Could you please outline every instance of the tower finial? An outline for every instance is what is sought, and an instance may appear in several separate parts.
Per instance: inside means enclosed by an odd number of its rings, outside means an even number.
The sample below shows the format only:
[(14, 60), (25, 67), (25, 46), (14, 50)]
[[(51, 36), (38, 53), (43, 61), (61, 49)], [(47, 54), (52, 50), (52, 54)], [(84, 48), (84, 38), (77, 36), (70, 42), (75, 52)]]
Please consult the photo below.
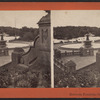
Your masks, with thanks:
[(50, 14), (50, 10), (45, 10), (45, 13), (46, 11), (49, 15)]

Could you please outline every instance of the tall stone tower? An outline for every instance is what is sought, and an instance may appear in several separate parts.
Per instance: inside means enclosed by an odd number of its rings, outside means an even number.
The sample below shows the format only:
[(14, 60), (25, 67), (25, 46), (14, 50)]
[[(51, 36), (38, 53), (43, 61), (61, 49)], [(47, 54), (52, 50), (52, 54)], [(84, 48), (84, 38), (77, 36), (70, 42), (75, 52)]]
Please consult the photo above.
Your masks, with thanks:
[(47, 15), (42, 17), (38, 23), (39, 27), (39, 37), (40, 41), (39, 48), (40, 62), (40, 65), (44, 67), (45, 67), (48, 66), (46, 67), (50, 66), (50, 59), (51, 45), (50, 47), (51, 43), (51, 31), (50, 27), (51, 29), (50, 16), (50, 11), (46, 11), (48, 14)]
[(50, 22), (50, 11), (46, 11), (48, 12), (47, 15), (43, 16), (38, 23), (39, 27), (39, 36), (36, 37), (34, 41), (34, 45), (30, 47), (29, 51), (28, 52), (23, 54), (20, 52), (17, 53), (18, 54), (21, 56), (16, 56), (16, 53), (17, 52), (13, 52), (12, 57), (12, 59), (15, 63), (15, 59), (16, 57), (16, 62), (19, 64), (20, 63), (28, 66), (32, 66), (35, 67), (33, 66), (38, 65), (39, 69), (41, 69), (45, 70), (47, 68), (51, 68), (47, 66), (50, 66), (50, 53), (51, 49), (50, 51), (51, 39), (51, 33), (50, 29), (51, 31), (50, 27), (51, 23)]

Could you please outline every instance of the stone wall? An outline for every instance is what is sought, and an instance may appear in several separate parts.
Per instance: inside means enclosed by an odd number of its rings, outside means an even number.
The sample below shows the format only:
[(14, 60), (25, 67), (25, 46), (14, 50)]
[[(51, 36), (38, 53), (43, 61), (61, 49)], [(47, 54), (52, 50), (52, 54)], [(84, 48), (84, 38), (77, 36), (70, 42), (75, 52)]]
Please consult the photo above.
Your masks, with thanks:
[(32, 65), (34, 61), (36, 61), (39, 55), (39, 37), (36, 37), (35, 42), (34, 40), (34, 45), (30, 47), (29, 51), (26, 53), (22, 55), (21, 59), (21, 63), (27, 65), (28, 66)]
[(76, 64), (72, 61), (71, 60), (65, 63), (67, 64), (64, 64), (63, 61), (59, 61), (58, 59), (54, 59), (54, 66), (59, 68), (61, 70), (67, 73), (75, 73), (76, 71)]

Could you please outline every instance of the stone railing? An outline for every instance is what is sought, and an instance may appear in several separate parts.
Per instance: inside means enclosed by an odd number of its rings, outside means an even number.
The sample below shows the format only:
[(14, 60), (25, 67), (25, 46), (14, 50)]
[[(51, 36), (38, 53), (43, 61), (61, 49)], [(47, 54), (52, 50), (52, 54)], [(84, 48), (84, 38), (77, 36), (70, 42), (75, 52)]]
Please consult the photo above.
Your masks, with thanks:
[(66, 67), (63, 62), (64, 61), (59, 61), (58, 59), (54, 59), (54, 62), (55, 66), (59, 67), (60, 69), (64, 71), (66, 68)]
[(59, 68), (63, 71), (65, 71), (67, 73), (71, 73), (76, 71), (76, 66), (75, 66), (71, 65), (73, 66), (68, 66), (67, 64), (69, 61), (65, 64), (63, 61), (59, 61), (58, 59), (54, 59), (54, 65)]
[(66, 52), (61, 53), (61, 57), (72, 56), (78, 56), (76, 55), (83, 56), (93, 56), (94, 54), (94, 49), (92, 48), (81, 48), (78, 50), (73, 50), (75, 49), (68, 51), (64, 51)]
[(67, 52), (66, 50), (63, 54), (62, 52), (61, 55), (62, 57), (67, 56), (71, 56), (80, 55), (80, 51), (77, 51), (73, 50), (69, 52), (70, 51)]

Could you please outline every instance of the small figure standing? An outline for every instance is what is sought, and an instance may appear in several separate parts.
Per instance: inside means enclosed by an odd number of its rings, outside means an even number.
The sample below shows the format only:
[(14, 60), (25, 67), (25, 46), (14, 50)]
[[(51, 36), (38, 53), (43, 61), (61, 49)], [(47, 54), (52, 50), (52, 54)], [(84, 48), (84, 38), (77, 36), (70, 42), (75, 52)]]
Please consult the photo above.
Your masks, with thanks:
[(89, 34), (86, 34), (86, 41), (89, 40)]
[(4, 40), (3, 34), (1, 34), (1, 40)]

